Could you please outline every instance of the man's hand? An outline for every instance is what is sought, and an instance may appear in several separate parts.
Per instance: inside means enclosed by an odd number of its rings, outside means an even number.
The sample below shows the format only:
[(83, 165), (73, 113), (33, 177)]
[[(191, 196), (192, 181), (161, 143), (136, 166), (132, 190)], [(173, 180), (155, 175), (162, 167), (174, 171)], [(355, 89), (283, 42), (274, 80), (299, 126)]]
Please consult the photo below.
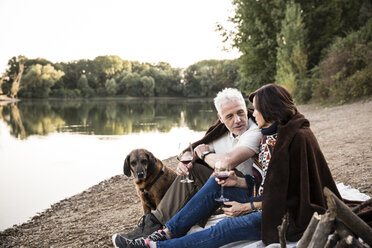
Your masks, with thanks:
[(228, 207), (223, 207), (222, 209), (228, 218), (229, 217), (235, 217), (244, 215), (250, 213), (251, 211), (250, 203), (239, 203), (235, 201), (228, 201), (230, 202), (225, 202), (224, 205), (230, 206)]
[(194, 155), (189, 152), (185, 152), (181, 157), (177, 158), (179, 161), (177, 165), (176, 173), (181, 176), (183, 175), (187, 175), (189, 174), (189, 170), (192, 168), (192, 164), (191, 162), (187, 164), (182, 163), (182, 158), (187, 157), (191, 157)]
[(199, 145), (196, 147), (195, 147), (194, 151), (197, 156), (201, 159), (201, 157), (202, 153), (210, 150), (209, 146), (205, 144), (201, 144)]
[(179, 162), (177, 166), (177, 167), (176, 171), (177, 175), (188, 175), (189, 173), (189, 169), (193, 168), (192, 167), (192, 163), (191, 162), (187, 164), (185, 164), (181, 162)]

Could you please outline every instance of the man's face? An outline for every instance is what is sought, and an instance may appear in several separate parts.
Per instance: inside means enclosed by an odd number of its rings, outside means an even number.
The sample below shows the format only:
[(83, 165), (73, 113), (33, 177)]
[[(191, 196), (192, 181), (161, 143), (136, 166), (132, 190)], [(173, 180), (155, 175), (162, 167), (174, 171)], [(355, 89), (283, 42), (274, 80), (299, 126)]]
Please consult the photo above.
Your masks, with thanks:
[(221, 112), (218, 116), (221, 122), (225, 124), (229, 131), (233, 133), (234, 136), (238, 136), (244, 133), (248, 128), (248, 122), (247, 111), (246, 106), (241, 104), (239, 101), (234, 100), (232, 101), (228, 101), (221, 105)]

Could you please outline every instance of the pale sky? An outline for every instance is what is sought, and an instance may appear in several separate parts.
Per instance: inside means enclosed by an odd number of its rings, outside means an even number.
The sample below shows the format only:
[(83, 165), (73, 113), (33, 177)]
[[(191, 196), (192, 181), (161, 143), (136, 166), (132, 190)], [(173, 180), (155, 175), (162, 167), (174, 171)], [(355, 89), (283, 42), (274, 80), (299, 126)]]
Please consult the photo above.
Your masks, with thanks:
[(66, 62), (82, 59), (93, 59), (97, 56), (104, 55), (117, 55), (126, 60), (144, 62), (156, 63), (161, 61), (170, 63), (172, 67), (180, 67), (185, 68), (192, 64), (205, 59), (231, 59), (239, 57), (239, 53), (235, 51), (223, 52), (223, 38), (215, 30), (217, 23), (229, 26), (228, 17), (233, 15), (233, 7), (230, 0), (0, 0), (0, 73), (4, 73), (8, 60), (13, 56), (23, 55), (30, 59), (40, 57), (54, 62)]

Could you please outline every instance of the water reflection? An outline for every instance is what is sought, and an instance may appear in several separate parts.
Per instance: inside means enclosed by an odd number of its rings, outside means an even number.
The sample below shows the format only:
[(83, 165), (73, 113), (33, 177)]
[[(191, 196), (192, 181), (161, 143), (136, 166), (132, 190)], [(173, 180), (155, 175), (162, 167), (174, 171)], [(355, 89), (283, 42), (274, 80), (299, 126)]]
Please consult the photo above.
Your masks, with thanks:
[(50, 101), (24, 101), (0, 107), (0, 231), (14, 224), (19, 224), (63, 198), (76, 194), (105, 179), (122, 173), (123, 159), (133, 148), (144, 148), (149, 150), (161, 160), (177, 154), (177, 146), (180, 141), (194, 141), (200, 139), (209, 126), (217, 119), (212, 100), (163, 99), (159, 100), (103, 100), (67, 101), (54, 100)]
[(216, 119), (216, 115), (213, 104), (212, 99), (202, 100), (168, 99), (157, 99), (155, 100), (81, 100), (62, 101), (58, 100), (48, 101), (23, 101), (0, 107), (0, 119), (3, 119), (10, 127), (11, 135), (20, 139), (24, 139), (31, 135), (46, 135), (52, 132), (68, 132), (84, 134), (103, 135), (121, 135), (133, 133), (158, 131), (159, 132), (168, 132), (174, 127), (178, 127), (185, 126), (194, 131), (205, 131)]

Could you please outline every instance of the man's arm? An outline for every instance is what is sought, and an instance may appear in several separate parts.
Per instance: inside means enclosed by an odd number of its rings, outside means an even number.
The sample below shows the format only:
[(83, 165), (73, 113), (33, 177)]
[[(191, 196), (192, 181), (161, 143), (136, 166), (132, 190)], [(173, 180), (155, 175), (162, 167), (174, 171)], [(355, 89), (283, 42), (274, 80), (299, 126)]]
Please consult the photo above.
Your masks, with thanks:
[[(234, 168), (243, 162), (255, 155), (255, 152), (251, 149), (249, 147), (239, 146), (240, 147), (236, 147), (233, 151), (225, 153), (211, 153), (207, 155), (204, 157), (204, 161), (212, 168), (214, 168), (217, 161), (221, 161), (222, 166), (230, 166), (230, 170)], [(209, 146), (207, 145), (202, 144), (195, 148), (195, 152), (200, 159), (202, 157), (202, 153), (206, 151), (209, 151)]]

